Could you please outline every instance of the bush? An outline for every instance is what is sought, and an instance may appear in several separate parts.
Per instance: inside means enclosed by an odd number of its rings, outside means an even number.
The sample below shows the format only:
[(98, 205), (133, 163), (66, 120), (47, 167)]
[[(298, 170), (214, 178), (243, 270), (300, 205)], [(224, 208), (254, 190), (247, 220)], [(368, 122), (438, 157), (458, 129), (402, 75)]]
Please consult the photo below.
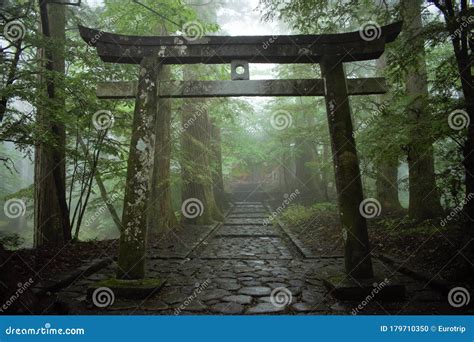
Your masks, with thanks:
[(0, 245), (4, 247), (6, 249), (18, 249), (18, 247), (22, 245), (24, 241), (19, 235), (15, 233), (11, 234), (7, 234), (2, 232), (0, 232)]
[(314, 222), (317, 217), (319, 221), (320, 220), (329, 220), (334, 219), (337, 214), (337, 207), (334, 203), (328, 202), (324, 202), (322, 203), (318, 203), (308, 207), (301, 205), (291, 205), (281, 214), (279, 218), (285, 223), (293, 225), (304, 225), (310, 222)]

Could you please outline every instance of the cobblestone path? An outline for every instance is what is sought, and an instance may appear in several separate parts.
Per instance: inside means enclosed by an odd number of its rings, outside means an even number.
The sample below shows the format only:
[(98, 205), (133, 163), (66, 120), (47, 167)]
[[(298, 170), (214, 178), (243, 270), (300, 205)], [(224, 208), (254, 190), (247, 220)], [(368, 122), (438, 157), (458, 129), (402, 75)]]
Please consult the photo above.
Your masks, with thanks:
[[(147, 265), (149, 277), (167, 280), (160, 291), (144, 300), (115, 298), (113, 304), (104, 308), (99, 308), (86, 298), (87, 287), (93, 282), (114, 277), (116, 267), (115, 263), (88, 277), (80, 279), (59, 293), (60, 300), (68, 305), (72, 314), (157, 314), (176, 315), (199, 314), (351, 314), (361, 302), (337, 302), (323, 286), (322, 279), (331, 274), (342, 272), (344, 263), (342, 257), (312, 257), (303, 252), (279, 225), (265, 225), (264, 220), (270, 214), (262, 202), (235, 202), (223, 224), (212, 226), (190, 226), (177, 233), (172, 240), (165, 243), (157, 242), (151, 246)], [(445, 298), (425, 285), (390, 269), (379, 261), (373, 260), (376, 272), (391, 281), (404, 283), (407, 287), (407, 300), (403, 302), (379, 302), (375, 298), (363, 304), (364, 314), (386, 314), (453, 313)]]

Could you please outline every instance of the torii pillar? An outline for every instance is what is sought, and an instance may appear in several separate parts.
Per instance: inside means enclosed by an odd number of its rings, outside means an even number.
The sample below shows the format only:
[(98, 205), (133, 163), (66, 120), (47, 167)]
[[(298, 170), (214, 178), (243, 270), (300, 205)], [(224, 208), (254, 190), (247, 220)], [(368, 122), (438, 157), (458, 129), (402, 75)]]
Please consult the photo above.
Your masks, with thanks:
[(359, 211), (359, 205), (364, 200), (357, 152), (354, 139), (350, 105), (344, 68), (342, 63), (334, 59), (324, 58), (320, 64), (325, 86), (325, 97), (332, 149), (341, 225), (343, 230), (345, 257), (345, 268), (348, 276), (359, 279), (372, 278), (373, 274), (366, 220)]

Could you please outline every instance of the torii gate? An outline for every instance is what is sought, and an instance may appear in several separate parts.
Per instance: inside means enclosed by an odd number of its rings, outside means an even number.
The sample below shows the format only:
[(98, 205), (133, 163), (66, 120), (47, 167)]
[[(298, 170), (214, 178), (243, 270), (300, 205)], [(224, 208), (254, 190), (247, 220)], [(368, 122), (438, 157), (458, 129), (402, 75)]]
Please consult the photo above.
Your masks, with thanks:
[[(333, 156), (339, 209), (345, 240), (345, 272), (356, 280), (372, 278), (373, 274), (366, 220), (359, 211), (359, 205), (364, 200), (356, 146), (353, 133), (349, 95), (381, 94), (386, 92), (385, 80), (380, 78), (346, 79), (343, 63), (376, 59), (384, 52), (385, 44), (394, 41), (401, 31), (402, 23), (398, 22), (379, 28), (374, 36), (366, 37), (360, 31), (338, 34), (270, 36), (205, 36), (192, 42), (178, 36), (131, 36), (108, 33), (80, 26), (79, 30), (83, 39), (89, 44), (96, 47), (98, 55), (104, 62), (135, 64), (141, 64), (139, 82), (119, 82), (98, 85), (97, 97), (112, 99), (136, 98), (134, 117), (127, 176), (127, 191), (124, 199), (123, 226), (120, 242), (118, 279), (139, 279), (145, 276), (146, 228), (146, 202), (148, 195), (149, 181), (148, 177), (153, 163), (154, 138), (147, 135), (147, 130), (153, 126), (153, 121), (158, 96), (165, 98), (240, 96), (325, 96)], [(162, 64), (231, 64), (231, 81), (159, 81), (153, 78)], [(277, 63), (281, 64), (320, 63), (323, 79), (287, 80), (249, 80), (248, 63)], [(238, 72), (238, 67), (243, 68), (243, 73)]]

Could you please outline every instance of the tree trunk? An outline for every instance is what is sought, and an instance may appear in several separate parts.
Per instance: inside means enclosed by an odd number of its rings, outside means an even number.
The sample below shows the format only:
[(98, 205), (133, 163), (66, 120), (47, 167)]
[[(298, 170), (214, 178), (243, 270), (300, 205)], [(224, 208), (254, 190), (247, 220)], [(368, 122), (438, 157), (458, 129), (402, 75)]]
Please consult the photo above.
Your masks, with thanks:
[[(41, 103), (37, 112), (37, 124), (43, 137), (48, 136), (37, 143), (35, 154), (35, 221), (34, 244), (36, 248), (46, 243), (61, 244), (71, 239), (71, 229), (69, 221), (69, 211), (67, 207), (65, 179), (65, 147), (66, 143), (65, 128), (61, 117), (65, 110), (65, 101), (63, 92), (51, 74), (46, 74), (43, 84), (46, 95), (40, 98), (46, 98), (45, 103)], [(64, 75), (65, 69), (64, 51), (65, 33), (65, 7), (57, 4), (48, 4), (41, 2), (40, 10), (42, 31), (45, 37), (53, 40), (55, 44), (50, 44), (44, 51), (40, 51), (40, 56), (46, 59), (45, 69), (47, 73), (54, 72), (58, 75)]]
[(327, 143), (323, 144), (322, 157), (322, 172), (321, 176), (323, 193), (323, 200), (328, 201), (330, 200), (329, 189), (330, 191), (329, 183), (332, 178), (331, 174), (332, 168), (330, 157), (329, 146)]
[[(16, 50), (8, 72), (6, 80), (4, 85), (5, 89), (13, 84), (17, 76), (18, 65), (19, 63), (22, 52), (22, 39), (20, 39), (13, 43)], [(8, 101), (10, 100), (11, 96), (4, 95), (0, 99), (0, 123), (2, 122), (5, 114), (7, 110)]]
[(382, 207), (382, 212), (385, 213), (395, 212), (402, 209), (398, 197), (398, 160), (381, 160), (375, 165), (376, 169), (376, 196)]
[[(100, 175), (97, 171), (94, 172), (94, 176), (101, 195), (101, 197), (109, 212), (119, 232), (122, 230), (122, 226), (121, 221), (117, 212), (113, 204), (113, 200), (110, 199), (107, 193), (107, 191)], [(93, 165), (93, 161), (89, 153), (86, 145), (80, 135), (78, 135), (78, 141), (84, 154), (86, 157), (90, 165)]]
[(304, 204), (312, 204), (322, 199), (322, 194), (321, 175), (316, 173), (313, 168), (310, 167), (310, 163), (316, 164), (317, 160), (317, 153), (314, 142), (305, 134), (302, 137), (301, 133), (308, 132), (308, 128), (314, 130), (314, 120), (306, 115), (302, 115), (305, 117), (297, 117), (296, 125), (299, 129), (300, 134), (295, 139), (295, 178), (296, 186), (301, 194), (298, 200)]
[[(212, 178), (210, 164), (211, 139), (210, 122), (208, 114), (208, 104), (206, 99), (191, 99), (184, 102), (182, 116), (182, 158), (181, 162), (182, 176), (182, 222), (189, 224), (210, 224), (215, 220), (222, 220), (222, 215), (219, 210), (215, 201), (212, 185)], [(185, 71), (185, 79), (196, 79), (195, 72)]]
[[(174, 227), (178, 224), (172, 205), (171, 196), (171, 181), (170, 168), (172, 144), (171, 141), (171, 104), (170, 99), (158, 98), (158, 111), (155, 132), (156, 140), (155, 144), (152, 186), (150, 197), (150, 203), (148, 228), (150, 235), (162, 236), (166, 232)], [(160, 80), (170, 80), (170, 67), (165, 65), (162, 70), (159, 76)]]
[(335, 60), (326, 59), (321, 62), (321, 69), (326, 87), (326, 103), (330, 135), (332, 144), (338, 202), (345, 246), (345, 265), (346, 273), (354, 278), (373, 278), (373, 272), (370, 254), (370, 248), (366, 220), (359, 208), (363, 200), (362, 184), (357, 153), (354, 140), (350, 106), (347, 91), (346, 77), (342, 63)]
[[(214, 219), (220, 220), (222, 218), (214, 198), (212, 187), (212, 179), (209, 160), (210, 146), (210, 125), (205, 100), (193, 99), (193, 101), (186, 101), (183, 111), (183, 121), (182, 148), (183, 152), (182, 171), (182, 178), (183, 182), (182, 189), (182, 217), (184, 223), (191, 224), (211, 224)], [(190, 211), (189, 203), (197, 203), (199, 208), (196, 217), (195, 213)]]
[[(468, 5), (466, 0), (459, 1), (459, 5), (453, 1), (446, 1), (432, 0), (444, 16), (447, 30), (450, 35), (452, 42), (464, 98), (466, 111), (468, 118), (459, 117), (461, 123), (468, 121), (467, 130), (467, 135), (463, 150), (464, 159), (463, 163), (465, 170), (465, 181), (466, 199), (470, 197), (474, 192), (474, 91), (472, 69), (472, 52), (474, 48), (472, 38), (472, 23), (470, 20), (474, 12), (473, 8)], [(472, 231), (474, 228), (474, 200), (467, 200), (464, 206), (463, 213), (466, 220), (466, 229)]]
[(404, 21), (405, 31), (405, 40), (413, 49), (413, 61), (409, 66), (405, 77), (406, 83), (406, 93), (411, 102), (407, 108), (410, 127), (409, 132), (408, 158), (409, 176), (409, 216), (417, 221), (435, 217), (442, 212), (439, 195), (436, 184), (434, 165), (433, 146), (431, 134), (429, 113), (426, 109), (428, 102), (428, 91), (427, 74), (425, 61), (424, 40), (421, 35), (422, 30), (421, 11), (421, 0), (401, 0), (401, 10)]
[(211, 127), (212, 139), (211, 143), (212, 151), (212, 162), (213, 182), (214, 197), (217, 204), (222, 213), (224, 211), (228, 208), (228, 202), (224, 187), (223, 173), (222, 168), (222, 161), (221, 138), (221, 132), (220, 128), (215, 123), (211, 122)]
[(128, 160), (127, 175), (122, 222), (122, 231), (120, 239), (117, 279), (142, 279), (145, 275), (145, 263), (147, 240), (147, 223), (151, 185), (151, 180), (154, 162), (155, 122), (157, 114), (157, 83), (161, 65), (156, 58), (144, 58), (141, 63), (137, 94), (135, 105), (129, 156)]
[(293, 186), (294, 182), (294, 178), (292, 173), (290, 169), (291, 167), (292, 162), (291, 158), (291, 154), (288, 150), (288, 143), (284, 141), (282, 141), (283, 152), (282, 155), (281, 163), (283, 178), (283, 188), (280, 190), (285, 193), (290, 193), (294, 191), (295, 190)]
[[(382, 213), (387, 213), (401, 210), (402, 208), (399, 201), (398, 194), (398, 170), (399, 162), (398, 155), (389, 150), (389, 153), (380, 153), (380, 157), (375, 161), (376, 177), (376, 187), (377, 199), (382, 204)], [(391, 97), (390, 95), (380, 95), (378, 103), (381, 107), (379, 109), (382, 113), (383, 120), (389, 122), (389, 119), (386, 110)], [(377, 69), (380, 77), (383, 77), (383, 74), (386, 67), (386, 54), (383, 54), (376, 62)], [(390, 148), (400, 150), (399, 146), (390, 146)], [(389, 146), (383, 146), (381, 151), (385, 151)]]

